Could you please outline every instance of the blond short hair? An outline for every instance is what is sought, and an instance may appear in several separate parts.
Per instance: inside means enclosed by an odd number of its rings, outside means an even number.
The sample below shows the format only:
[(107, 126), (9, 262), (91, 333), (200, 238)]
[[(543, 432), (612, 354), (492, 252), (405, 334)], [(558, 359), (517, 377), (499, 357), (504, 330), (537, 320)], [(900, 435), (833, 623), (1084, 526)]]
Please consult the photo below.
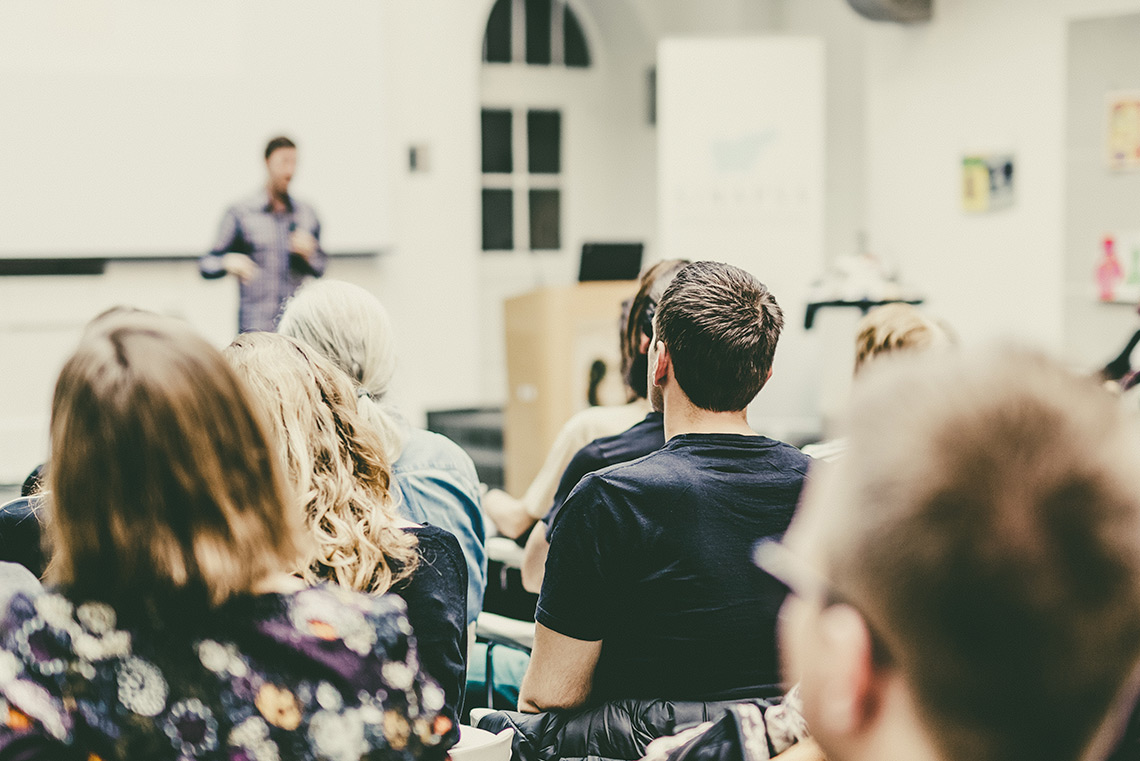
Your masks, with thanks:
[(920, 350), (952, 343), (952, 338), (942, 326), (925, 316), (915, 306), (901, 302), (883, 305), (872, 309), (860, 320), (856, 328), (856, 347), (855, 372), (859, 373), (867, 363), (879, 356), (899, 351)]
[(95, 320), (60, 373), (52, 403), (49, 535), (54, 552), (48, 578), (86, 597), (108, 600), (122, 613), (181, 607), (189, 600), (209, 607), (251, 590), (271, 575), (291, 569), (298, 560), (298, 524), (286, 509), (288, 489), (261, 418), (245, 387), (217, 350), (179, 321), (150, 314), (122, 312)]
[(328, 578), (347, 588), (381, 594), (416, 569), (416, 537), (395, 527), (397, 517), (389, 491), (392, 475), (378, 435), (357, 413), (353, 386), (347, 377), (314, 349), (292, 338), (272, 333), (248, 333), (240, 336), (223, 352), (237, 372), (247, 382), (266, 411), (282, 459), (304, 511), (314, 544), (313, 555), (301, 572), (309, 583)]

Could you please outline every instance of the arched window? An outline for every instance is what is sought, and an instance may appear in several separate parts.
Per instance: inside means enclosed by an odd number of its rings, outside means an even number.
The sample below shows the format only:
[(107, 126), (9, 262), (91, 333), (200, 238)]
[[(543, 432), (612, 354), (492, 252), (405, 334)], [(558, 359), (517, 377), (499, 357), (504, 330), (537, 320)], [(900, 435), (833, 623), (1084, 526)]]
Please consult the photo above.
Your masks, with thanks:
[[(485, 70), (502, 84), (503, 78), (522, 87), (499, 88), (482, 111), (482, 250), (487, 251), (558, 251), (562, 249), (563, 105), (556, 93), (565, 76), (577, 77), (581, 74), (567, 70), (590, 67), (590, 55), (582, 25), (566, 0), (496, 0), (489, 15), (484, 36), (483, 55)], [(533, 78), (524, 84), (513, 79), (533, 66), (547, 67), (553, 78), (536, 92)], [(563, 66), (561, 75), (553, 70)]]
[(563, 0), (496, 0), (489, 16), (484, 39), (483, 58), (484, 63), (519, 63), (574, 67), (589, 67), (590, 59), (586, 38), (579, 20), (570, 6)]

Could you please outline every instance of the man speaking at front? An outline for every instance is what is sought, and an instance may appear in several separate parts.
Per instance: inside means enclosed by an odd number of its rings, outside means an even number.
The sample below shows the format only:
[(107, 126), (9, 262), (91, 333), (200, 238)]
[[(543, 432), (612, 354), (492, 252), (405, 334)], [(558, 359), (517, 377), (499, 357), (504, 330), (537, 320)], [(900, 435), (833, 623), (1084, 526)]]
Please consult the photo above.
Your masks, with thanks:
[(211, 251), (198, 261), (202, 276), (209, 279), (231, 274), (238, 278), (240, 285), (239, 332), (274, 330), (285, 302), (308, 276), (320, 277), (325, 272), (327, 257), (320, 245), (320, 224), (312, 206), (289, 195), (289, 186), (296, 168), (297, 148), (288, 137), (276, 137), (266, 145), (265, 160), (268, 175), (266, 187), (227, 209)]

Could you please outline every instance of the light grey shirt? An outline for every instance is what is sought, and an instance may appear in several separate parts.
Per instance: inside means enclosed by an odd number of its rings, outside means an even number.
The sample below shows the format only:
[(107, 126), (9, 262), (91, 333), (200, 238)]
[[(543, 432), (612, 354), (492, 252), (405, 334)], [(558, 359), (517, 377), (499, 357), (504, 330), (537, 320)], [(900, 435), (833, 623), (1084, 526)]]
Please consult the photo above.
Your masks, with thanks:
[[(313, 207), (298, 199), (288, 196), (286, 211), (278, 213), (273, 212), (267, 191), (261, 190), (247, 198), (232, 205), (224, 215), (211, 251), (199, 260), (200, 273), (207, 278), (217, 278), (225, 275), (222, 258), (225, 253), (234, 252), (249, 255), (260, 269), (250, 282), (240, 284), (239, 332), (275, 330), (284, 304), (309, 276), (319, 277), (324, 274), (328, 259), (320, 244), (320, 225)], [(309, 232), (318, 242), (317, 250), (309, 260), (290, 252), (289, 237), (296, 230)]]

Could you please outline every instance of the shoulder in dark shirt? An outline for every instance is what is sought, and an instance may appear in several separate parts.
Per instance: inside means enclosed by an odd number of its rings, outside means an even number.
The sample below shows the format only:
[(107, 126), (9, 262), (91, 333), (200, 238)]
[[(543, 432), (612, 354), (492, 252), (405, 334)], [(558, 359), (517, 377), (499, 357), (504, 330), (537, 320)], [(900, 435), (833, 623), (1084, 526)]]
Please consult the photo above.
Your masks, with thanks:
[(711, 699), (766, 696), (780, 692), (774, 629), (783, 594), (779, 585), (756, 568), (750, 559), (757, 540), (781, 537), (792, 519), (810, 459), (794, 447), (765, 437), (730, 434), (688, 434), (674, 437), (660, 449), (631, 462), (614, 465), (586, 476), (573, 490), (552, 525), (550, 553), (535, 620), (568, 638), (604, 642), (593, 685), (598, 699), (642, 698)]
[(467, 626), (466, 621), (467, 565), (460, 544), (453, 534), (436, 526), (426, 525), (403, 529), (417, 537), (419, 564), (412, 576), (393, 588), (392, 593), (404, 599), (424, 669), (445, 691), (445, 714), (456, 723), (466, 683)]
[(610, 466), (634, 460), (661, 448), (665, 444), (663, 414), (659, 412), (650, 412), (644, 419), (620, 434), (595, 439), (577, 452), (563, 473), (551, 507), (544, 519), (549, 542), (551, 528), (567, 497), (584, 476)]

